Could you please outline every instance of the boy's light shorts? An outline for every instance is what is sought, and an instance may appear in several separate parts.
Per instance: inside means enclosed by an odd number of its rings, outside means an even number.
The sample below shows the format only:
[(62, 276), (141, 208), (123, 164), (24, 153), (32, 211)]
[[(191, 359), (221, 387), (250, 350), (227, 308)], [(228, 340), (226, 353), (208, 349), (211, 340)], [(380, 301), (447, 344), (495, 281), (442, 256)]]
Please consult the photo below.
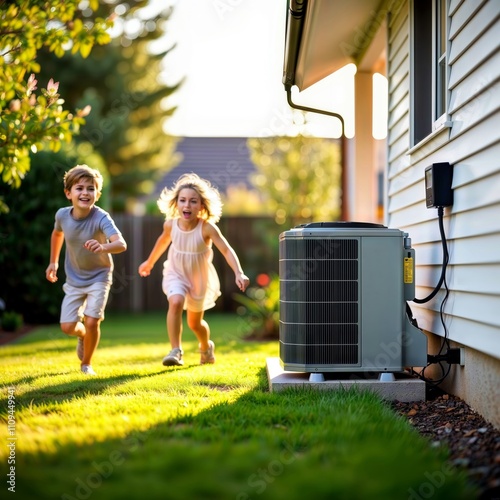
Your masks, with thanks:
[(111, 285), (110, 283), (98, 282), (100, 283), (94, 283), (85, 287), (75, 287), (66, 283), (62, 286), (65, 294), (62, 302), (60, 320), (61, 323), (70, 323), (82, 321), (84, 316), (95, 318), (104, 319), (104, 312), (107, 302)]

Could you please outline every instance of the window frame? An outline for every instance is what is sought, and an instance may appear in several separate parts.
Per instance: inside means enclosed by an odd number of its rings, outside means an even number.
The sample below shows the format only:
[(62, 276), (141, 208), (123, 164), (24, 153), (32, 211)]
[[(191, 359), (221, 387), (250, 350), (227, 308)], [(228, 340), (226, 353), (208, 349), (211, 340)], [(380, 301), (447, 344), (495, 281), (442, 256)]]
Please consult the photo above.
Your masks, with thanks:
[(448, 77), (448, 67), (447, 63), (448, 57), (448, 41), (449, 25), (447, 0), (432, 0), (433, 4), (433, 59), (432, 63), (433, 71), (433, 130), (441, 127), (446, 122), (448, 95), (447, 89)]
[(410, 148), (414, 147), (436, 131), (446, 126), (450, 126), (447, 110), (449, 97), (448, 86), (449, 69), (447, 64), (449, 51), (448, 35), (450, 22), (448, 14), (449, 10), (449, 0), (411, 0), (410, 7), (410, 134)]

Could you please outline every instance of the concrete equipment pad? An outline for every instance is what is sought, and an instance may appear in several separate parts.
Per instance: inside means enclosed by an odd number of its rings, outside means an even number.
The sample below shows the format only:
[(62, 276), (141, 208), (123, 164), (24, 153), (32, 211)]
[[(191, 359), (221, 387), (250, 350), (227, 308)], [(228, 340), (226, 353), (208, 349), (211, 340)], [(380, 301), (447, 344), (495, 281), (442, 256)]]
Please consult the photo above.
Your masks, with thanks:
[(404, 402), (419, 401), (425, 400), (425, 382), (407, 373), (394, 373), (394, 380), (385, 381), (379, 380), (378, 374), (355, 372), (350, 373), (330, 372), (323, 373), (325, 381), (311, 381), (310, 378), (318, 378), (316, 374), (298, 372), (284, 371), (278, 358), (267, 358), (266, 363), (270, 392), (277, 392), (293, 387), (297, 388), (308, 387), (319, 390), (326, 390), (347, 389), (355, 385), (362, 389), (370, 390), (379, 394), (385, 400), (396, 400)]

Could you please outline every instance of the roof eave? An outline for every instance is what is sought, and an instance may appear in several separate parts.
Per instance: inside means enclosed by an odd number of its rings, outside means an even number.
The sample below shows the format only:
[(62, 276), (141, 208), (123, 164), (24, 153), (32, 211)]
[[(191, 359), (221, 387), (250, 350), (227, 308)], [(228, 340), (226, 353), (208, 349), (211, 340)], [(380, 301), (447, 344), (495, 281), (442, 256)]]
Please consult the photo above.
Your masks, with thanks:
[(391, 4), (395, 0), (352, 0), (348, 2), (341, 0), (288, 0), (283, 77), (283, 84), (287, 90), (296, 85), (301, 91), (350, 63), (359, 64), (384, 20)]

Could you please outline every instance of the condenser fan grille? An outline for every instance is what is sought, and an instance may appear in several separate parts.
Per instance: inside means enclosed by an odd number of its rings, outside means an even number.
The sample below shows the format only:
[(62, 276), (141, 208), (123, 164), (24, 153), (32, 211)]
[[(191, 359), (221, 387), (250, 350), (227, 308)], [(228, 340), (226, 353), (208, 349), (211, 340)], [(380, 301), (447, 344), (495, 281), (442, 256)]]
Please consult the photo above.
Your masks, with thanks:
[[(281, 302), (280, 313), (281, 320), (285, 323), (298, 324), (296, 323), (313, 324), (327, 324), (331, 325), (344, 324), (357, 324), (358, 320), (358, 305), (355, 303), (318, 303), (305, 300), (300, 302)], [(314, 300), (313, 296), (310, 300)]]
[(359, 243), (357, 239), (296, 239), (280, 241), (280, 356), (292, 363), (320, 365), (324, 364), (355, 365), (359, 363), (359, 265)]
[[(316, 302), (339, 302), (341, 303), (357, 301), (358, 295), (358, 291), (357, 272), (345, 273), (345, 275), (351, 274), (351, 279), (339, 278), (338, 274), (333, 278), (325, 274), (322, 281), (318, 279), (306, 281), (298, 280), (285, 280), (280, 281), (280, 297), (284, 302), (293, 301), (307, 302), (314, 298)], [(357, 271), (357, 263), (351, 265), (356, 266)], [(332, 281), (336, 283), (332, 287)]]
[(280, 343), (280, 356), (282, 359), (293, 360), (296, 364), (313, 365), (326, 365), (335, 364), (339, 365), (348, 364), (356, 364), (358, 360), (358, 349), (357, 345), (316, 345), (298, 346)]
[(286, 334), (286, 342), (291, 344), (306, 345), (318, 344), (323, 345), (331, 344), (334, 345), (357, 345), (358, 341), (358, 328), (356, 324), (298, 324), (288, 323), (284, 334)]
[(357, 280), (358, 276), (358, 267), (357, 260), (338, 260), (288, 259), (280, 261), (280, 277), (285, 280), (297, 281), (302, 283), (310, 281), (322, 281), (326, 282), (337, 281), (348, 281)]
[(354, 239), (318, 239), (300, 240), (280, 240), (280, 259), (311, 259), (315, 260), (328, 259), (358, 259), (358, 240)]

